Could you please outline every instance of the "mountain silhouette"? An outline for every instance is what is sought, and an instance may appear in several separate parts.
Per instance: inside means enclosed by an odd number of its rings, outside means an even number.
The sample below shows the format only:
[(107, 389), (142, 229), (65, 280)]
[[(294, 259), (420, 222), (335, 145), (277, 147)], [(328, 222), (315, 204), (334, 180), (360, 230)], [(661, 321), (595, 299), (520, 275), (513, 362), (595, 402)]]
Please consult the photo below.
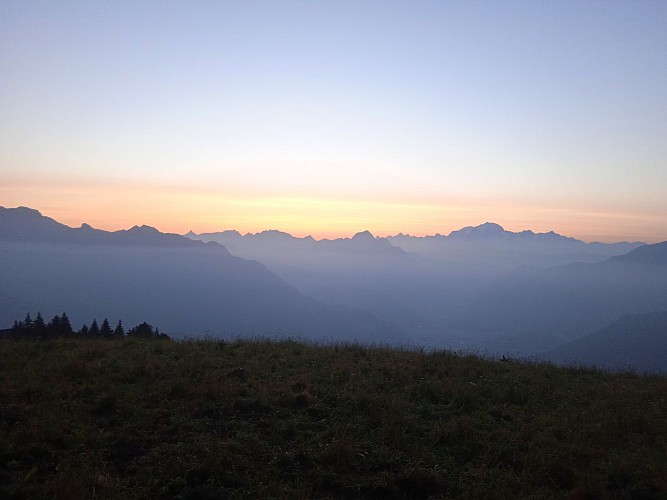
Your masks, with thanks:
[(538, 233), (528, 230), (517, 232), (507, 231), (499, 224), (487, 222), (478, 226), (468, 226), (450, 233), (446, 236), (441, 234), (419, 237), (402, 234), (386, 238), (394, 245), (425, 257), (446, 261), (454, 261), (485, 266), (489, 269), (508, 271), (518, 266), (527, 265), (545, 268), (577, 262), (600, 262), (610, 257), (623, 254), (642, 245), (642, 242), (588, 243), (552, 232)]
[(655, 265), (667, 265), (667, 241), (661, 243), (639, 247), (623, 255), (614, 257), (609, 261), (616, 263), (631, 263)]
[(604, 368), (623, 369), (631, 368), (643, 372), (658, 372), (667, 373), (667, 311), (634, 315), (624, 315), (597, 332), (566, 344), (545, 354), (540, 357), (561, 364), (569, 364), (590, 365)]
[[(494, 282), (511, 282), (519, 276), (536, 274), (559, 265), (581, 262), (600, 262), (638, 247), (643, 243), (590, 244), (552, 232), (538, 233), (528, 230), (515, 233), (489, 221), (479, 226), (470, 226), (446, 235), (418, 237), (401, 234), (393, 237), (379, 238), (364, 230), (349, 238), (325, 239), (299, 238), (277, 231), (242, 235), (235, 230), (187, 236), (207, 241), (216, 241), (225, 245), (233, 255), (262, 262), (273, 272), (305, 293), (326, 303), (362, 308), (385, 320), (403, 326), (416, 343), (426, 342), (434, 346), (479, 347), (495, 352), (515, 343), (525, 355), (543, 351), (576, 336), (589, 333), (591, 327), (601, 324), (579, 319), (565, 332), (552, 328), (522, 309), (522, 286), (508, 291), (521, 298), (515, 302), (493, 297)], [(529, 295), (539, 294), (539, 284), (531, 288), (531, 278), (527, 278)], [(490, 294), (488, 302), (481, 298)]]
[(505, 231), (503, 227), (495, 223), (487, 222), (478, 226), (468, 226), (461, 229), (450, 232), (448, 236), (450, 238), (502, 238), (507, 237), (513, 233)]
[(350, 237), (318, 240), (273, 230), (243, 235), (235, 230), (183, 236), (163, 233), (152, 227), (139, 225), (120, 231), (103, 231), (86, 224), (73, 229), (24, 206), (16, 209), (0, 208), (0, 260), (4, 266), (0, 278), (0, 320), (6, 327), (29, 311), (41, 311), (44, 316), (67, 312), (75, 323), (89, 322), (94, 317), (118, 317), (129, 323), (147, 321), (172, 334), (224, 336), (273, 333), (319, 339), (352, 339), (471, 349), (516, 355), (537, 355), (600, 330), (623, 314), (644, 314), (667, 309), (667, 242), (652, 245), (622, 242), (617, 244), (587, 243), (554, 233), (511, 232), (492, 222), (453, 231), (450, 235), (377, 237), (365, 230)]
[(476, 325), (481, 329), (492, 329), (503, 334), (530, 332), (560, 336), (565, 340), (572, 340), (589, 334), (605, 326), (622, 314), (638, 314), (667, 309), (667, 261), (664, 257), (666, 242), (637, 248), (626, 255), (611, 258), (599, 263), (578, 263), (543, 269), (524, 266), (504, 275), (478, 294), (462, 315), (461, 321)]
[(194, 241), (179, 235), (162, 233), (149, 226), (135, 226), (131, 229), (111, 232), (94, 229), (88, 225), (73, 229), (27, 208), (4, 209), (0, 209), (0, 255), (3, 265), (0, 286), (7, 296), (0, 311), (0, 323), (10, 326), (15, 319), (20, 319), (29, 311), (41, 311), (44, 317), (66, 311), (74, 323), (90, 322), (92, 318), (117, 317), (129, 323), (147, 321), (174, 335), (194, 335), (277, 334), (316, 338), (373, 340), (379, 342), (404, 341), (403, 332), (397, 327), (366, 312), (347, 307), (328, 306), (300, 292), (271, 272), (261, 263), (233, 256), (220, 244)]
[[(260, 233), (242, 235), (235, 231), (208, 233), (193, 236), (204, 241), (215, 241), (224, 244), (232, 254), (262, 262), (273, 272), (306, 294), (333, 306), (355, 307), (369, 311), (380, 318), (408, 329), (415, 328), (427, 321), (416, 309), (434, 309), (436, 305), (447, 301), (437, 293), (436, 282), (441, 282), (438, 271), (425, 264), (419, 257), (393, 245), (385, 238), (378, 238), (368, 231), (362, 231), (349, 238), (341, 238), (316, 240), (311, 237), (299, 238), (276, 231), (265, 231)], [(439, 312), (443, 306), (437, 306)]]
[[(133, 227), (127, 230), (121, 230), (112, 232), (96, 229), (85, 223), (78, 228), (72, 228), (43, 215), (39, 211), (25, 207), (11, 208), (0, 207), (0, 241), (15, 242), (90, 245), (95, 244), (186, 247), (201, 246), (202, 242), (194, 241), (175, 234), (162, 233), (155, 228), (145, 225)], [(219, 251), (226, 251), (220, 247)]]

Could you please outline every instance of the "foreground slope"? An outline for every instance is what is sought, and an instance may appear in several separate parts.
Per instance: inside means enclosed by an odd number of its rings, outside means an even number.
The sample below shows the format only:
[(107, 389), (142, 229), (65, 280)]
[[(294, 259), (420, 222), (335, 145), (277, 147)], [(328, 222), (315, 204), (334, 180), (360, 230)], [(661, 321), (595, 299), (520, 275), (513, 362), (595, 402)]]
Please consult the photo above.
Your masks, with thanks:
[(232, 256), (222, 245), (197, 241), (144, 226), (113, 232), (97, 230), (85, 225), (79, 228), (68, 227), (27, 208), (0, 209), (0, 288), (4, 294), (0, 308), (0, 328), (10, 326), (14, 320), (23, 318), (27, 312), (40, 311), (47, 318), (66, 311), (76, 327), (95, 318), (121, 318), (129, 324), (147, 321), (172, 334), (205, 335), (217, 336), (256, 333), (280, 333), (315, 338), (336, 338), (342, 331), (351, 338), (381, 341), (402, 340), (400, 330), (368, 313), (348, 308), (326, 306), (303, 294), (258, 263)]
[(41, 341), (0, 341), (0, 497), (55, 498), (521, 498), (564, 498), (577, 491), (580, 498), (664, 498), (667, 493), (667, 379), (506, 362), (493, 362), (441, 352), (429, 354), (348, 346), (320, 347), (289, 342), (172, 342), (166, 341), (65, 339)]

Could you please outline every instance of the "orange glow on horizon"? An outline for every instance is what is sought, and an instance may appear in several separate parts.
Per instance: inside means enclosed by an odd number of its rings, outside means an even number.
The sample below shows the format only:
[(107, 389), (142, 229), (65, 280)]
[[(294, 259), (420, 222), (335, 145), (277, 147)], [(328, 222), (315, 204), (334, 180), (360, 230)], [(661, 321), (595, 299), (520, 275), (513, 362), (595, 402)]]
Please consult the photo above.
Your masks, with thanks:
[(66, 225), (77, 227), (85, 222), (96, 228), (107, 230), (126, 229), (134, 225), (151, 225), (162, 231), (183, 234), (190, 230), (201, 233), (235, 229), (243, 234), (272, 229), (284, 231), (299, 237), (310, 235), (317, 239), (348, 237), (359, 231), (369, 230), (377, 236), (395, 235), (400, 232), (417, 236), (445, 234), (466, 226), (473, 226), (486, 222), (495, 222), (512, 231), (530, 229), (536, 232), (552, 231), (587, 241), (604, 241), (639, 240), (651, 243), (667, 239), (664, 229), (667, 225), (667, 217), (659, 214), (598, 210), (587, 207), (559, 209), (534, 204), (455, 199), (436, 199), (432, 196), (410, 198), (406, 195), (393, 199), (372, 199), (368, 201), (334, 197), (320, 198), (294, 195), (290, 196), (197, 190), (185, 191), (168, 186), (148, 189), (144, 186), (34, 186), (28, 190), (23, 186), (0, 186), (0, 206), (29, 206)]

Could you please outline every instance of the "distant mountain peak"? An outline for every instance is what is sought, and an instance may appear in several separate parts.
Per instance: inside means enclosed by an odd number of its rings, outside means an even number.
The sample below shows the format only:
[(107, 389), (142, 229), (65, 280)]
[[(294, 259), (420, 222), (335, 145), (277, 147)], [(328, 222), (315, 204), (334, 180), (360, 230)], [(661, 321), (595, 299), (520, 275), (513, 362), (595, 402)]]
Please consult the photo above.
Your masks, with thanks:
[(272, 235), (287, 236), (292, 237), (292, 235), (283, 231), (278, 230), (274, 229), (268, 229), (270, 230), (265, 230), (255, 234), (268, 235)]
[(10, 208), (0, 207), (0, 211), (6, 214), (7, 217), (14, 217), (19, 218), (25, 220), (43, 220), (54, 221), (49, 217), (47, 217), (41, 214), (38, 210), (23, 206), (21, 206), (14, 208)]
[(194, 238), (198, 236), (196, 233), (191, 230), (189, 230), (184, 236), (188, 238)]
[(478, 228), (476, 229), (482, 229), (486, 231), (505, 231), (503, 227), (500, 225), (496, 223), (490, 222), (486, 222), (476, 227)]
[(131, 228), (127, 231), (132, 233), (141, 234), (157, 234), (161, 232), (157, 230), (157, 229), (151, 226), (146, 225), (142, 225), (140, 226), (136, 225)]
[(22, 206), (15, 208), (10, 208), (0, 207), (0, 237), (3, 239), (16, 239), (22, 241), (44, 241), (52, 238), (56, 235), (62, 232), (73, 231), (70, 227), (60, 223), (49, 217), (44, 216), (37, 210)]
[(664, 242), (641, 246), (632, 250), (626, 254), (613, 257), (608, 260), (611, 262), (648, 264), (661, 265), (667, 265), (667, 241)]
[(253, 234), (249, 233), (246, 235), (259, 240), (269, 242), (283, 242), (290, 241), (296, 239), (290, 234), (279, 230), (273, 229), (266, 230)]
[(524, 230), (519, 232), (515, 232), (504, 229), (501, 225), (491, 222), (487, 222), (477, 226), (468, 226), (450, 233), (448, 237), (453, 239), (486, 240), (503, 240), (512, 241), (557, 242), (568, 242), (572, 244), (584, 244), (579, 240), (564, 236), (552, 231), (541, 233), (537, 233), (531, 230)]
[(3, 209), (13, 211), (16, 213), (29, 214), (33, 214), (33, 215), (42, 217), (43, 215), (38, 210), (23, 206), (18, 206), (20, 207), (12, 208), (4, 208), (3, 206)]
[(357, 241), (373, 241), (376, 239), (375, 238), (371, 232), (367, 230), (365, 230), (355, 234), (352, 238), (352, 240)]
[(466, 238), (473, 237), (495, 237), (504, 235), (508, 233), (503, 227), (496, 223), (486, 222), (477, 226), (468, 226), (458, 230), (450, 232), (449, 237), (462, 237)]

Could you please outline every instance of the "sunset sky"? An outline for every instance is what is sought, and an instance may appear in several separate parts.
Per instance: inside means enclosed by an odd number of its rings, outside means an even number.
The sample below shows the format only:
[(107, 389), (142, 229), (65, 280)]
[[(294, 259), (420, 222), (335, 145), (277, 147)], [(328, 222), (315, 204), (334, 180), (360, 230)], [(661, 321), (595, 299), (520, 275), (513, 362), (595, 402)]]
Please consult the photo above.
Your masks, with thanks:
[(511, 230), (555, 231), (589, 241), (640, 240), (650, 242), (667, 240), (667, 2), (663, 1), (353, 1), (3, 1), (0, 11), (0, 206), (29, 206), (64, 223), (115, 230), (145, 223), (168, 232), (277, 229), (317, 237), (348, 236), (365, 228), (378, 235), (447, 233), (460, 227), (494, 221)]

